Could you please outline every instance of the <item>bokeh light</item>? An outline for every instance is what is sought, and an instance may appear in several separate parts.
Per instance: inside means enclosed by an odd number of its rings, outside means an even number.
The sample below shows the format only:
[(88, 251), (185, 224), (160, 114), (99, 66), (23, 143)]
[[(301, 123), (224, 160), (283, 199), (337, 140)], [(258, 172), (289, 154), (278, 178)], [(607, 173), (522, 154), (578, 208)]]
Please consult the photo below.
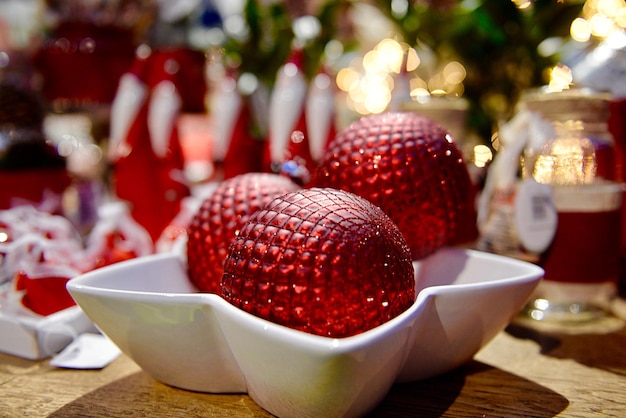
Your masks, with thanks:
[(608, 37), (615, 32), (626, 28), (626, 2), (622, 0), (587, 0), (583, 7), (582, 16), (574, 20), (570, 27), (570, 33), (573, 40), (580, 42), (587, 42), (593, 37), (603, 39)]
[(578, 17), (574, 20), (571, 25), (570, 30), (570, 34), (572, 38), (576, 41), (581, 42), (587, 42), (591, 37), (591, 25), (589, 21), (583, 18)]
[[(464, 92), (463, 82), (467, 75), (464, 66), (460, 63), (455, 61), (444, 63), (438, 72), (429, 75), (427, 79), (422, 78), (415, 73), (419, 68), (422, 60), (417, 50), (404, 43), (391, 38), (385, 38), (364, 54), (362, 58), (355, 59), (347, 66), (338, 71), (336, 78), (337, 87), (347, 93), (346, 102), (348, 108), (360, 114), (380, 113), (388, 109), (394, 94), (398, 94), (417, 101), (423, 101), (431, 95), (460, 97)], [(407, 84), (411, 91), (403, 92), (397, 90), (405, 87)], [(406, 77), (408, 82), (398, 82), (398, 77)]]
[(487, 166), (488, 163), (492, 160), (493, 156), (491, 149), (488, 146), (480, 144), (482, 145), (476, 145), (473, 150), (474, 151), (473, 160), (475, 166), (479, 168), (483, 168)]
[(550, 71), (550, 80), (548, 86), (548, 91), (553, 92), (557, 92), (562, 91), (568, 89), (573, 82), (573, 75), (571, 69), (565, 65), (560, 64), (553, 67)]

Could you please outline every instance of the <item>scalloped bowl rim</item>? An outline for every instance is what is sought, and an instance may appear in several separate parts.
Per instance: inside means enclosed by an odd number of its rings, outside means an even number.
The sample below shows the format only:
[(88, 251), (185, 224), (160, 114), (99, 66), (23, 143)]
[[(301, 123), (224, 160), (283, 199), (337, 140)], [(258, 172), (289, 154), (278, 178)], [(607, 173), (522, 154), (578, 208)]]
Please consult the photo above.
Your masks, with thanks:
[[(324, 345), (331, 344), (334, 350), (343, 345), (357, 343), (361, 340), (366, 340), (380, 332), (386, 332), (387, 328), (393, 328), (395, 323), (408, 316), (420, 305), (421, 301), (430, 295), (465, 290), (480, 289), (517, 283), (524, 283), (535, 280), (544, 273), (540, 267), (527, 263), (527, 272), (514, 276), (492, 280), (458, 284), (446, 284), (429, 286), (416, 290), (416, 299), (410, 307), (394, 318), (376, 327), (362, 333), (353, 336), (340, 338), (325, 337), (295, 330), (255, 316), (232, 305), (217, 294), (203, 293), (195, 289), (196, 293), (172, 292), (174, 293), (144, 290), (127, 290), (94, 286), (89, 284), (93, 272), (86, 273), (69, 281), (67, 287), (71, 293), (82, 293), (96, 295), (108, 295), (135, 301), (140, 300), (147, 302), (162, 302), (165, 297), (171, 300), (181, 298), (202, 301), (210, 305), (220, 304), (222, 309), (226, 309), (246, 320), (250, 320), (265, 328), (272, 328), (273, 332), (288, 334), (292, 338), (297, 338), (312, 344), (320, 342)], [(142, 264), (158, 259), (181, 258), (177, 255), (169, 253), (165, 254), (154, 254), (133, 259), (105, 267), (111, 273), (118, 269), (122, 271), (133, 265)], [(519, 264), (520, 261), (497, 255), (474, 250), (461, 250), (475, 255)], [(442, 251), (456, 251), (447, 248)], [(98, 274), (103, 272), (94, 271)]]
[[(506, 326), (514, 314), (519, 311), (543, 276), (543, 270), (534, 264), (494, 254), (473, 250), (454, 248), (444, 248), (426, 259), (414, 262), (417, 275), (434, 276), (433, 272), (422, 272), (423, 268), (435, 267), (435, 274), (446, 270), (449, 266), (437, 261), (464, 257), (464, 263), (474, 262), (497, 266), (495, 273), (480, 270), (483, 274), (495, 274), (496, 278), (480, 279), (465, 283), (431, 284), (422, 288), (416, 283), (417, 294), (415, 302), (402, 314), (366, 332), (345, 338), (332, 338), (310, 334), (285, 327), (254, 316), (230, 304), (219, 295), (198, 292), (187, 280), (185, 260), (177, 254), (155, 254), (105, 267), (71, 279), (66, 286), (88, 317), (97, 309), (90, 300), (115, 301), (124, 305), (137, 304), (160, 307), (175, 304), (186, 306), (203, 306), (210, 310), (222, 333), (226, 334), (227, 347), (218, 347), (237, 359), (234, 367), (240, 369), (241, 377), (233, 376), (233, 381), (243, 380), (240, 386), (228, 387), (224, 390), (199, 387), (186, 387), (183, 376), (171, 380), (145, 365), (145, 358), (133, 350), (124, 349), (125, 342), (111, 338), (118, 346), (147, 372), (165, 383), (186, 389), (210, 392), (247, 392), (262, 407), (278, 416), (359, 415), (373, 408), (394, 382), (426, 378), (450, 370), (471, 359), (475, 352)], [(256, 353), (240, 341), (231, 343), (229, 339), (250, 340), (252, 332), (256, 338), (265, 338), (287, 356), (309, 355), (322, 366), (332, 360), (343, 361), (357, 353), (362, 356), (368, 354), (368, 349), (393, 351), (389, 355), (399, 366), (395, 372), (382, 373), (380, 388), (374, 382), (362, 389), (362, 393), (344, 392), (345, 404), (335, 405), (332, 411), (318, 405), (283, 405), (286, 401), (279, 399), (291, 394), (289, 385), (276, 389), (277, 376), (259, 377), (246, 375), (245, 369), (252, 374), (245, 362), (263, 362), (262, 353)], [(439, 359), (442, 364), (429, 364), (421, 371), (420, 359), (411, 360), (415, 355), (416, 337), (407, 335), (456, 325), (455, 321), (467, 321), (473, 309), (446, 320), (448, 306), (439, 301), (468, 295), (477, 298), (489, 293), (509, 290), (514, 298), (510, 304), (497, 307), (507, 313), (495, 312), (495, 318), (490, 318), (489, 306), (477, 306), (473, 310), (481, 310), (477, 317), (488, 318), (490, 329), (481, 329), (484, 335), (463, 339), (458, 328), (451, 333), (464, 351), (456, 354), (455, 347), (443, 347), (444, 356), (451, 349), (450, 358)], [(130, 272), (160, 263), (175, 263), (185, 272), (184, 292), (169, 292), (115, 288), (116, 283), (106, 284), (106, 277), (120, 277)], [(371, 364), (362, 364), (351, 358), (349, 365), (338, 367), (349, 376), (336, 376), (338, 380), (362, 373), (378, 373)], [(92, 321), (107, 335), (113, 324), (99, 312), (100, 317)], [(384, 339), (401, 342), (403, 346), (383, 347)], [(417, 351), (436, 352), (439, 347), (426, 347)], [(129, 277), (128, 281), (146, 282), (145, 278)], [(161, 347), (142, 347), (157, 352)], [(305, 373), (316, 369), (312, 367), (303, 369)], [(342, 400), (330, 399), (337, 404)]]

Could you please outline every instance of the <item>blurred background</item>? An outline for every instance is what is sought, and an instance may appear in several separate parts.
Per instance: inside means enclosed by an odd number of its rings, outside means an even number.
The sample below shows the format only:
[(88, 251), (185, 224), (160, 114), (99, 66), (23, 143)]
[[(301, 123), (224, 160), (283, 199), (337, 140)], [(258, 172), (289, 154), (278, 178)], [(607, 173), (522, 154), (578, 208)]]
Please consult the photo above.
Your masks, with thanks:
[[(245, 172), (271, 169), (261, 157), (269, 134), (271, 98), (280, 91), (297, 91), (295, 83), (304, 81), (310, 99), (315, 88), (326, 101), (324, 112), (309, 112), (326, 131), (307, 135), (330, 136), (360, 116), (390, 110), (413, 110), (426, 113), (447, 127), (457, 137), (477, 184), (481, 185), (491, 162), (500, 150), (499, 128), (513, 117), (522, 95), (536, 88), (559, 90), (583, 87), (609, 93), (617, 109), (624, 93), (626, 5), (623, 0), (372, 0), (368, 1), (174, 0), (0, 0), (0, 174), (2, 178), (0, 202), (5, 209), (24, 200), (43, 204), (45, 190), (62, 193), (60, 207), (78, 226), (88, 229), (100, 200), (113, 196), (129, 201), (142, 189), (125, 184), (149, 180), (131, 180), (140, 170), (177, 171), (179, 185), (164, 185), (162, 209), (170, 220), (182, 198), (208, 182)], [(161, 97), (147, 113), (143, 135), (136, 126), (147, 98)], [(132, 151), (155, 154), (132, 162), (127, 169), (124, 160)], [(154, 238), (161, 234), (165, 219), (148, 226)], [(142, 137), (149, 135), (151, 152), (143, 150)], [(170, 82), (170, 91), (155, 88), (164, 80)], [(38, 173), (46, 168), (45, 185)], [(301, 78), (293, 80), (290, 68)], [(177, 140), (170, 139), (172, 126)]]

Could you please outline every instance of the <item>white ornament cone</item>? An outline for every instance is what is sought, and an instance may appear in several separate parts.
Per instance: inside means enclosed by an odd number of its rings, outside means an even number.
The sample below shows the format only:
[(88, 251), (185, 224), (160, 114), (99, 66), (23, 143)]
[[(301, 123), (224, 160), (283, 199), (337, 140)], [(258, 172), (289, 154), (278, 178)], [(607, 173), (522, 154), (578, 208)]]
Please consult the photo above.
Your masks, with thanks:
[(125, 154), (125, 140), (128, 134), (130, 127), (135, 120), (143, 103), (145, 102), (147, 95), (147, 86), (142, 82), (133, 74), (127, 73), (122, 76), (120, 80), (119, 86), (111, 107), (110, 126), (110, 135), (108, 153), (108, 160), (115, 161)]
[(162, 158), (166, 156), (169, 146), (172, 131), (175, 127), (176, 119), (182, 105), (182, 101), (174, 84), (169, 81), (162, 81), (154, 88), (149, 106), (148, 117), (148, 126), (152, 148), (157, 157)]
[(210, 104), (211, 114), (211, 124), (214, 133), (213, 138), (212, 157), (214, 162), (222, 162), (227, 155), (234, 129), (242, 108), (242, 99), (237, 87), (237, 81), (231, 74), (225, 74), (218, 87), (212, 96)]
[(403, 108), (405, 104), (411, 102), (410, 90), (410, 78), (407, 69), (407, 53), (405, 53), (399, 73), (394, 79), (394, 87), (391, 96), (390, 102), (388, 107), (388, 111), (399, 111)]
[(335, 112), (334, 103), (334, 95), (335, 93), (331, 77), (326, 72), (321, 72), (315, 76), (310, 87), (306, 103), (306, 126), (309, 143), (311, 157), (317, 162), (321, 161), (326, 145), (334, 131), (334, 116)]
[(307, 84), (301, 68), (300, 59), (300, 52), (296, 51), (290, 60), (279, 69), (275, 86), (270, 99), (269, 116), (269, 144), (271, 163), (282, 163), (293, 131), (302, 115), (307, 92)]

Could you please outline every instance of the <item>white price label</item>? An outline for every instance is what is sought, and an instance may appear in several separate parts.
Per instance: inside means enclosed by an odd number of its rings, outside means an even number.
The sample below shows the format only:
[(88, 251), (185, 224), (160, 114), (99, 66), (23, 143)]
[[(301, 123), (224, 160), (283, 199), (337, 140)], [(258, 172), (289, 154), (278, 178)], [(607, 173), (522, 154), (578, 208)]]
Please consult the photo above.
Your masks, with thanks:
[(547, 249), (551, 243), (556, 232), (558, 220), (557, 210), (554, 204), (552, 187), (548, 185), (538, 183), (531, 179), (523, 181), (519, 184), (515, 201), (515, 206), (514, 210), (515, 218), (515, 226), (521, 243), (524, 248), (532, 252), (541, 253)]
[(80, 335), (61, 352), (50, 361), (50, 365), (61, 368), (86, 369), (101, 369), (117, 358), (121, 353), (119, 349), (109, 340), (105, 336), (98, 334), (85, 333)]

